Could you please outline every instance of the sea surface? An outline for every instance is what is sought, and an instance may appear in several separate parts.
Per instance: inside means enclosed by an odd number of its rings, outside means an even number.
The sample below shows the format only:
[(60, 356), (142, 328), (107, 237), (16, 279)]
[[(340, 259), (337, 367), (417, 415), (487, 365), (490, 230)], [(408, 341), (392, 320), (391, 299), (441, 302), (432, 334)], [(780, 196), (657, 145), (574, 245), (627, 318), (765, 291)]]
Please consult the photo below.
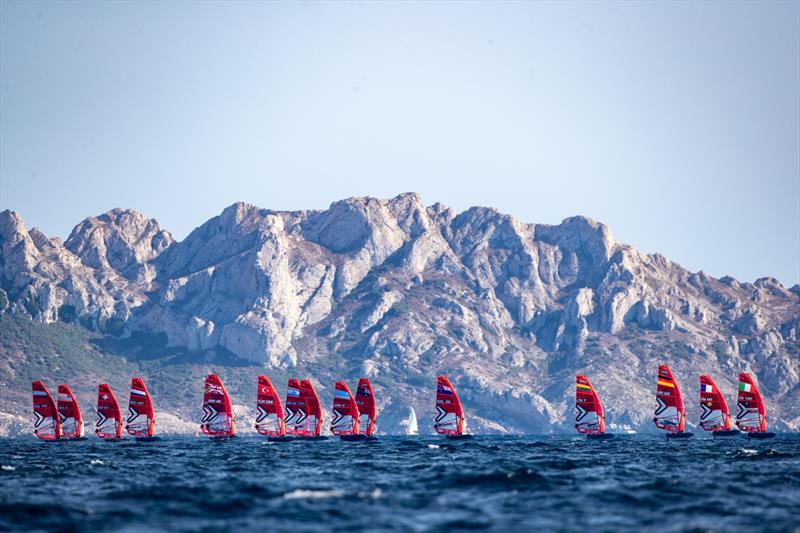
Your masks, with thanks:
[(376, 442), (353, 443), (340, 441), (269, 443), (255, 436), (215, 442), (206, 438), (168, 437), (155, 443), (103, 442), (95, 438), (79, 442), (44, 443), (29, 439), (0, 439), (0, 531), (207, 531), (246, 530), (297, 531), (441, 531), (475, 529), (503, 531), (633, 531), (800, 531), (800, 434), (783, 434), (766, 442), (739, 437), (714, 440), (705, 436), (680, 442), (667, 440), (662, 436), (624, 435), (607, 442), (588, 441), (576, 436), (477, 437), (470, 441), (449, 441), (435, 437), (382, 437)]

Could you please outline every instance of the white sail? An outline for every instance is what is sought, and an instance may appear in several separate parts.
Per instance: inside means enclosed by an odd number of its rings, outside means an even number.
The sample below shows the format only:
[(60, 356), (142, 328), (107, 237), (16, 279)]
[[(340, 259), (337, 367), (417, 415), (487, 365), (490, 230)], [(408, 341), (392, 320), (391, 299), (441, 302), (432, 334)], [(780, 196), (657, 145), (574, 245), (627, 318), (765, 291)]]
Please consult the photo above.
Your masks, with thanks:
[(418, 435), (418, 426), (417, 419), (414, 408), (410, 407), (409, 415), (406, 421), (406, 435)]

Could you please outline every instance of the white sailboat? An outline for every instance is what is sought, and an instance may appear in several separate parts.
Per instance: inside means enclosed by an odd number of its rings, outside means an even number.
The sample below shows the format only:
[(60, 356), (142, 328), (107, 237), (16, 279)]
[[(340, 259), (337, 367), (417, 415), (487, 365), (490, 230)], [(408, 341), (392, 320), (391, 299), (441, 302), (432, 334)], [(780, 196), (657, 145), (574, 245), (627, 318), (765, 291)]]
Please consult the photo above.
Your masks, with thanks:
[(410, 407), (409, 415), (406, 421), (406, 435), (418, 435), (418, 426), (416, 414), (414, 408)]

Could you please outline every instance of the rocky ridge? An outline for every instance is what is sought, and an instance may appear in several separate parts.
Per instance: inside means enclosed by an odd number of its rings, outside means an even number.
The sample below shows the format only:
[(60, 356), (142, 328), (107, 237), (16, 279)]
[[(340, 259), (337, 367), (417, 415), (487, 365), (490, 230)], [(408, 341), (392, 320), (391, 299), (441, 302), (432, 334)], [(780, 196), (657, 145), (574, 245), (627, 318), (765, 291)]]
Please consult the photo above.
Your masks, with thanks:
[(556, 225), (528, 224), (489, 208), (475, 207), (458, 214), (439, 203), (426, 207), (417, 194), (404, 194), (392, 199), (356, 198), (335, 202), (325, 211), (278, 212), (243, 203), (234, 204), (178, 242), (156, 222), (134, 211), (117, 209), (79, 223), (65, 242), (28, 229), (16, 212), (0, 212), (0, 312), (27, 315), (37, 322), (69, 321), (116, 338), (161, 335), (169, 347), (197, 355), (219, 351), (285, 371), (300, 367), (317, 373), (321, 383), (336, 378), (335, 373), (371, 376), (384, 390), (388, 429), (401, 419), (408, 404), (424, 409), (434, 375), (439, 372), (451, 374), (473, 414), (472, 425), (492, 431), (543, 431), (569, 427), (574, 371), (588, 371), (603, 395), (613, 425), (639, 428), (649, 421), (654, 367), (661, 360), (669, 362), (691, 396), (697, 373), (710, 372), (731, 397), (739, 370), (755, 371), (769, 400), (777, 427), (799, 429), (800, 421), (791, 408), (800, 404), (800, 286), (787, 289), (770, 277), (747, 283), (690, 272), (658, 254), (649, 255), (615, 241), (608, 227), (584, 217), (571, 217)]

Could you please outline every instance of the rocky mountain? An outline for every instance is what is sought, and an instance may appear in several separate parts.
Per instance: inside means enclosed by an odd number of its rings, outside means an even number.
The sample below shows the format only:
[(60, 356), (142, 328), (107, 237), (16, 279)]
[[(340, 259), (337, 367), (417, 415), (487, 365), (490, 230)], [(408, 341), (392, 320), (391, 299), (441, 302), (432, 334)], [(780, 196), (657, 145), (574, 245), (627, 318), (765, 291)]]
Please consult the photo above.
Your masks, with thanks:
[[(615, 240), (607, 226), (584, 217), (571, 217), (556, 225), (528, 224), (490, 208), (474, 207), (460, 214), (438, 203), (426, 207), (417, 194), (404, 194), (392, 199), (356, 198), (335, 202), (325, 211), (281, 212), (235, 203), (178, 242), (156, 222), (134, 211), (117, 209), (79, 223), (65, 242), (28, 229), (16, 212), (0, 212), (0, 312), (43, 323), (64, 322), (93, 332), (109, 346), (142, 343), (152, 351), (198, 362), (233, 361), (258, 367), (283, 375), (306, 371), (328, 392), (339, 377), (371, 376), (380, 390), (384, 412), (382, 430), (396, 432), (409, 404), (421, 414), (430, 412), (436, 373), (447, 373), (459, 388), (474, 430), (536, 432), (570, 430), (574, 371), (589, 372), (604, 400), (612, 426), (645, 429), (651, 424), (655, 367), (661, 360), (671, 364), (688, 397), (694, 399), (698, 373), (711, 373), (732, 401), (738, 371), (750, 370), (758, 376), (776, 428), (800, 430), (800, 286), (787, 289), (770, 277), (749, 283), (690, 272), (659, 254), (648, 255)], [(691, 402), (687, 418), (695, 421), (699, 409)]]

